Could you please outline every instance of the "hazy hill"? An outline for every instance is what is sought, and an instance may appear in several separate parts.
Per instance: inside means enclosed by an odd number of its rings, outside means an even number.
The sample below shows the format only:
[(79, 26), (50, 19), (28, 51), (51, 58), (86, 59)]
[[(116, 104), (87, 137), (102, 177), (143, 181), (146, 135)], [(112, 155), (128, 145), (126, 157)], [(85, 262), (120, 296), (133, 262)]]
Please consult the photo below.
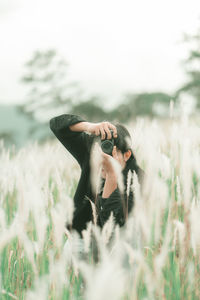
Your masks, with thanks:
[(48, 124), (42, 124), (37, 122), (33, 120), (27, 115), (19, 111), (17, 105), (0, 105), (0, 139), (4, 138), (4, 143), (6, 147), (9, 147), (13, 144), (15, 144), (17, 149), (23, 146), (28, 142), (37, 140), (41, 142), (46, 138), (50, 136), (51, 134)]

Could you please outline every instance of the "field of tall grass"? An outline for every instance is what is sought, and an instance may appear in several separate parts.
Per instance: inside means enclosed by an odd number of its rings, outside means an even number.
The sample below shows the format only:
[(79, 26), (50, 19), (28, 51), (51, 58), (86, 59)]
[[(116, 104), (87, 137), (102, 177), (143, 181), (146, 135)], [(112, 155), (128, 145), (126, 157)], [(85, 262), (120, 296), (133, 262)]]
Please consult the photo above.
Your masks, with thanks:
[[(84, 233), (84, 248), (82, 253), (78, 252), (75, 247), (79, 240), (78, 233), (66, 231), (65, 222), (72, 222), (73, 206), (73, 197), (80, 174), (80, 169), (78, 164), (57, 139), (44, 145), (30, 144), (17, 152), (14, 148), (6, 151), (2, 140), (0, 148), (0, 284), (0, 299), (25, 299), (29, 300), (44, 299), (85, 299), (89, 300), (142, 299), (185, 299), (189, 300), (200, 299), (200, 132), (198, 122), (183, 116), (179, 119), (170, 119), (165, 122), (157, 120), (138, 119), (127, 126), (131, 133), (133, 141), (133, 149), (139, 164), (146, 172), (146, 181), (142, 195), (136, 175), (132, 186), (135, 196), (135, 205), (124, 227), (114, 226), (112, 214), (102, 230), (90, 221)], [(66, 246), (66, 241), (71, 248)]]

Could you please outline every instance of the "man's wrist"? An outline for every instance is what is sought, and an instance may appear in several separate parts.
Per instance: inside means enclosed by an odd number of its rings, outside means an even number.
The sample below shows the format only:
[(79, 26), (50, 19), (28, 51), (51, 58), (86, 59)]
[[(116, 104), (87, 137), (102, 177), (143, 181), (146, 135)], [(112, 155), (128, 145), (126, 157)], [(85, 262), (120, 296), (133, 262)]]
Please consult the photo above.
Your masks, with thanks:
[(86, 121), (83, 121), (79, 122), (73, 125), (69, 126), (70, 130), (73, 131), (81, 132), (84, 131), (88, 131), (88, 130), (90, 123)]

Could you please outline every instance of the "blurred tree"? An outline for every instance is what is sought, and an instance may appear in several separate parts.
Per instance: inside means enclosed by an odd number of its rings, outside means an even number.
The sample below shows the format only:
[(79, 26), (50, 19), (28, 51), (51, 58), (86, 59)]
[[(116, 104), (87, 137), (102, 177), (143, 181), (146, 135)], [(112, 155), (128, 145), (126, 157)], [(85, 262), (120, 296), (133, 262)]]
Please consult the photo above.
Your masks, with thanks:
[(135, 115), (133, 115), (129, 105), (128, 103), (121, 103), (111, 111), (110, 110), (109, 116), (110, 120), (116, 120), (123, 123), (129, 121)]
[(101, 101), (98, 96), (94, 96), (92, 97), (86, 101), (84, 101), (72, 106), (70, 113), (75, 114), (81, 114), (81, 116), (86, 118), (92, 122), (99, 122), (108, 118), (108, 114), (106, 113), (102, 107), (101, 102)]
[(62, 57), (53, 49), (50, 49), (46, 51), (36, 51), (33, 55), (31, 59), (25, 64), (26, 68), (26, 74), (22, 77), (22, 81), (28, 88), (28, 93), (26, 97), (26, 101), (24, 104), (20, 105), (20, 109), (27, 114), (29, 114), (29, 118), (44, 120), (46, 115), (46, 121), (49, 117), (48, 112), (57, 110), (59, 108), (68, 109), (71, 105), (71, 104), (79, 99), (82, 92), (78, 86), (78, 84), (74, 82), (69, 82), (67, 73), (68, 69), (68, 65)]
[(4, 142), (5, 146), (10, 146), (14, 144), (15, 144), (14, 132), (10, 130), (11, 131), (1, 132), (0, 133), (0, 140), (2, 139)]
[(182, 93), (186, 93), (187, 92), (191, 95), (193, 96), (196, 101), (196, 105), (199, 110), (200, 108), (200, 29), (199, 27), (196, 34), (192, 35), (185, 34), (184, 37), (184, 42), (190, 43), (192, 47), (192, 48), (189, 52), (188, 56), (184, 61), (185, 70), (188, 78), (188, 80), (181, 88), (177, 90), (176, 94), (176, 98), (178, 98)]
[(118, 112), (118, 118), (126, 120), (138, 115), (147, 115), (151, 117), (155, 116), (155, 115), (159, 116), (159, 112), (156, 110), (156, 106), (162, 106), (163, 110), (167, 115), (170, 102), (170, 101), (173, 97), (165, 93), (159, 92), (156, 92), (152, 93), (129, 94), (125, 95), (124, 103), (119, 106), (117, 110)]

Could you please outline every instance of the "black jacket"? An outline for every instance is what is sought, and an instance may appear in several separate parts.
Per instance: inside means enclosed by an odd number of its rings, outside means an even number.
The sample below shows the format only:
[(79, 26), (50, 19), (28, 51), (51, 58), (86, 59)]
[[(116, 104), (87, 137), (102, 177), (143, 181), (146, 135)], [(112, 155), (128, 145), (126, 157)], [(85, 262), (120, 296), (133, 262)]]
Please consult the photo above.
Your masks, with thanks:
[[(97, 225), (103, 228), (103, 226), (109, 217), (112, 210), (114, 216), (115, 222), (122, 226), (125, 222), (126, 214), (130, 212), (134, 203), (134, 198), (132, 190), (129, 192), (129, 196), (127, 200), (127, 174), (130, 169), (133, 175), (134, 170), (138, 176), (139, 183), (142, 184), (144, 177), (144, 172), (137, 164), (133, 155), (129, 158), (123, 171), (124, 184), (125, 188), (124, 194), (121, 194), (118, 188), (114, 190), (112, 194), (107, 198), (102, 198), (102, 193), (105, 180), (102, 178), (102, 188), (95, 201), (95, 196), (92, 191), (90, 176), (90, 151), (95, 137), (84, 132), (75, 132), (70, 130), (69, 126), (86, 120), (77, 115), (63, 114), (50, 119), (50, 128), (55, 135), (67, 150), (72, 154), (79, 164), (81, 168), (81, 174), (74, 197), (75, 212), (74, 212), (72, 226), (67, 226), (68, 229), (72, 228), (77, 230), (82, 237), (81, 231), (86, 228), (86, 223), (93, 219), (91, 203), (88, 198), (95, 204), (97, 215)], [(128, 201), (128, 206), (126, 205)]]

